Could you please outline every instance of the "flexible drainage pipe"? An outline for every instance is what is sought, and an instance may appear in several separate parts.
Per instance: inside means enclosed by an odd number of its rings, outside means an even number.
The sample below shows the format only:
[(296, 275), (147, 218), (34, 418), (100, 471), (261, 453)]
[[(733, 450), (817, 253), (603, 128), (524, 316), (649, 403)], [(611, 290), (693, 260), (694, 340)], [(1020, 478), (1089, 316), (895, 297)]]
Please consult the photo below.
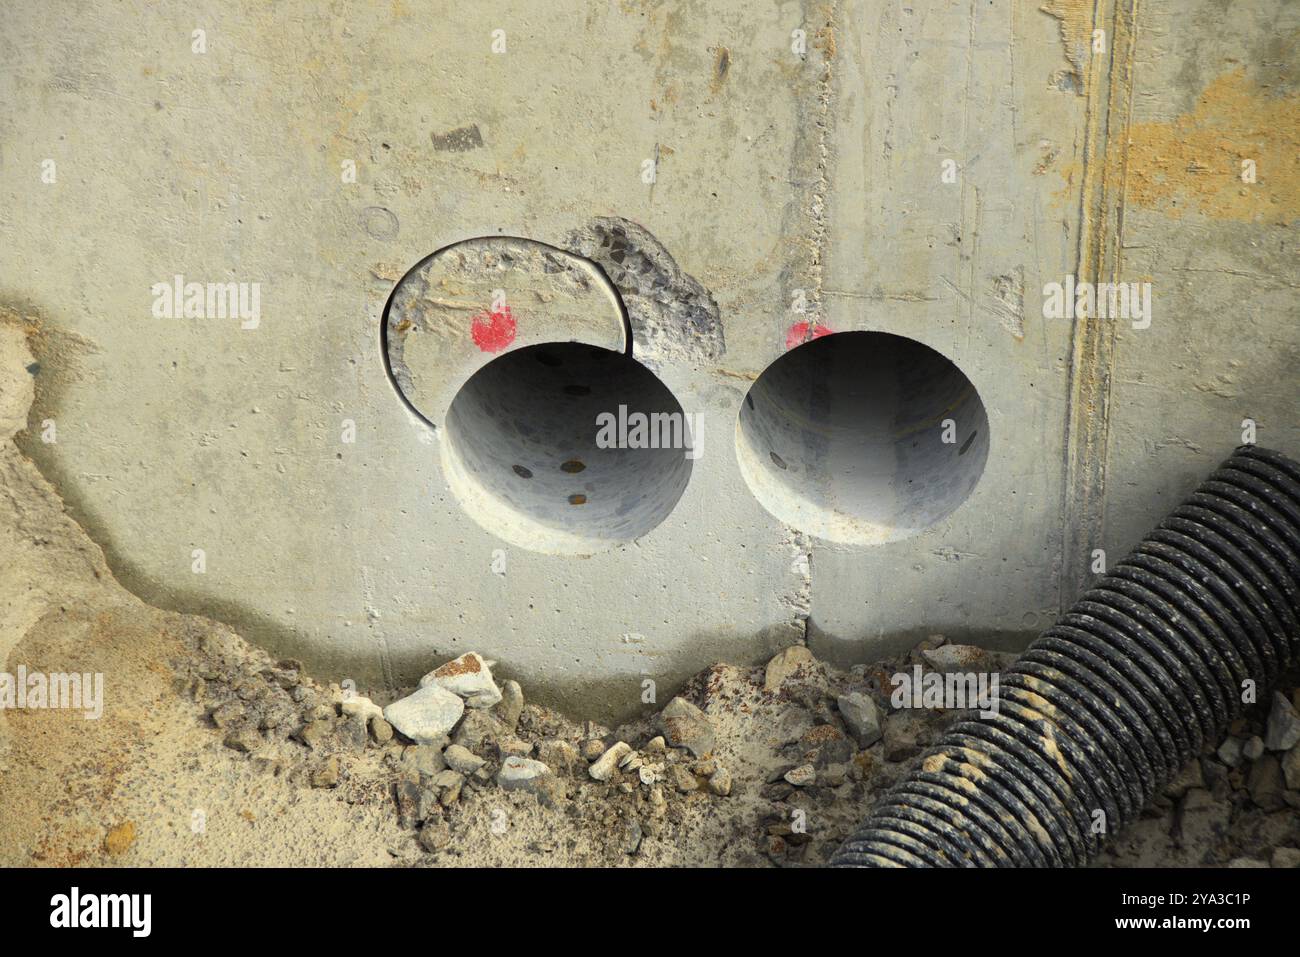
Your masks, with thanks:
[(1082, 864), (1098, 852), (1107, 837), (1129, 822), (1187, 761), (1220, 738), (1242, 709), (1248, 687), (1262, 694), (1300, 651), (1300, 465), (1278, 453), (1248, 445), (1239, 449), (1125, 559), (1104, 576), (1000, 677), (998, 713), (959, 721), (921, 759), (913, 772), (884, 795), (855, 834), (832, 856), (832, 866), (1062, 866)]

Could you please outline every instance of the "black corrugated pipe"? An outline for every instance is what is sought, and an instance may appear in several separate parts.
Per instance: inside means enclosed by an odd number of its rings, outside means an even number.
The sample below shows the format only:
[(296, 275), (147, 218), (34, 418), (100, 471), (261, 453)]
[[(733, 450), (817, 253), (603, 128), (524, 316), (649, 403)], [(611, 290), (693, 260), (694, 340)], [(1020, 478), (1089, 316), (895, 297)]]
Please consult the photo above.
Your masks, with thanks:
[(1298, 656), (1300, 629), (1300, 466), (1279, 453), (1248, 445), (1238, 449), (1195, 492), (1033, 643), (1009, 671), (1001, 673), (997, 714), (957, 721), (920, 760), (915, 770), (882, 797), (857, 832), (832, 856), (832, 866), (1063, 866), (1083, 864), (1099, 851), (1107, 836), (1133, 820), (1146, 803), (1207, 743), (1216, 743), (1243, 708), (1243, 691), (1252, 681), (1260, 696)]

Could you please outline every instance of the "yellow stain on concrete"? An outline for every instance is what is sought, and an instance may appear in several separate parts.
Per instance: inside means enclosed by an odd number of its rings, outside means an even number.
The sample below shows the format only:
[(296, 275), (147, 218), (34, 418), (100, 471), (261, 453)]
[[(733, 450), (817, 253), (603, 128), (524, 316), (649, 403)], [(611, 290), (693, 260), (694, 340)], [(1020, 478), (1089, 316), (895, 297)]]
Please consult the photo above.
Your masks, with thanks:
[[(1278, 96), (1247, 78), (1244, 68), (1220, 75), (1200, 94), (1193, 110), (1170, 121), (1135, 123), (1128, 133), (1125, 203), (1160, 211), (1175, 219), (1191, 211), (1213, 219), (1282, 225), (1300, 219), (1300, 96)], [(1244, 160), (1254, 160), (1256, 183), (1242, 182)]]

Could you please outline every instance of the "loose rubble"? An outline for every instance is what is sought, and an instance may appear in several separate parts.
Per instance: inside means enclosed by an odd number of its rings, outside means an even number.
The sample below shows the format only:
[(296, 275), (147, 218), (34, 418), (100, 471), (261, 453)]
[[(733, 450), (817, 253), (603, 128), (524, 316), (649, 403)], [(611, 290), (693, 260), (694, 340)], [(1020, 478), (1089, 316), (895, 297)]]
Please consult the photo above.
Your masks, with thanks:
[[(490, 836), (509, 832), (522, 815), (538, 815), (529, 852), (546, 865), (560, 852), (607, 864), (675, 860), (705, 834), (729, 864), (821, 865), (879, 795), (902, 777), (960, 712), (892, 707), (888, 677), (920, 668), (939, 672), (962, 667), (1003, 668), (1015, 656), (947, 643), (935, 635), (897, 659), (842, 671), (819, 661), (803, 645), (784, 649), (763, 668), (713, 667), (697, 676), (662, 708), (614, 729), (592, 722), (579, 723), (528, 702), (518, 681), (494, 682), (489, 661), (473, 651), (434, 668), (414, 691), (383, 707), (367, 696), (314, 686), (288, 661), (263, 670), (264, 689), (251, 689), (247, 681), (198, 681), (193, 691), (230, 755), (264, 763), (271, 774), (301, 775), (303, 784), (351, 803), (383, 800), (412, 845), (393, 852), (408, 864), (472, 862)], [(1291, 675), (1280, 694), (1257, 706), (1176, 775), (1139, 820), (1113, 839), (1099, 861), (1103, 866), (1172, 864), (1295, 867), (1300, 859), (1300, 754)], [(286, 755), (274, 746), (278, 740), (295, 750)]]

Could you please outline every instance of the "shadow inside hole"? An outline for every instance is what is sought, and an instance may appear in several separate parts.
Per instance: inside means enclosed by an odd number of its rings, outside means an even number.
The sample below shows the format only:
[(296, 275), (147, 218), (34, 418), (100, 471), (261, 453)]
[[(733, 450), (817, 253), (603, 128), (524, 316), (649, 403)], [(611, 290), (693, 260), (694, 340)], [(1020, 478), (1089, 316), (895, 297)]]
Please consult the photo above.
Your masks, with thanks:
[(736, 449), (743, 475), (764, 507), (781, 521), (831, 541), (877, 543), (909, 537), (950, 514), (970, 495), (982, 474), (988, 453), (988, 420), (982, 401), (970, 380), (946, 357), (913, 339), (879, 332), (849, 332), (815, 339), (790, 351), (771, 364), (754, 383), (739, 414)]
[(682, 415), (682, 408), (668, 388), (649, 370), (625, 354), (576, 343), (552, 343), (512, 351), (490, 362), (469, 379), (453, 400), (445, 420), (444, 451), (448, 479), (461, 502), (479, 524), (509, 541), (540, 551), (584, 553), (644, 535), (667, 517), (685, 489), (692, 465), (682, 448), (632, 448), (623, 443), (601, 443), (600, 416)]

